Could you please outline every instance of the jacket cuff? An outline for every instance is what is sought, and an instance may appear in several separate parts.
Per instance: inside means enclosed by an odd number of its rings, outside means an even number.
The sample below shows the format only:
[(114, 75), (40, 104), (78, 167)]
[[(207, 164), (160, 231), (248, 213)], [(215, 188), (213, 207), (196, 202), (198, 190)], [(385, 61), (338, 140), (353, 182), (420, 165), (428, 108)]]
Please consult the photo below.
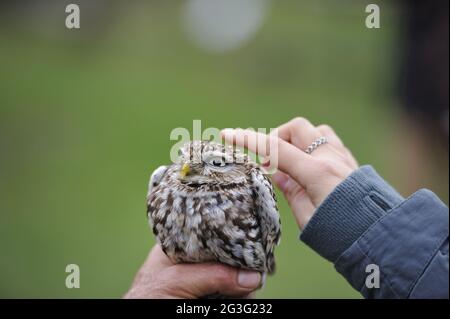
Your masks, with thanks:
[(380, 218), (393, 208), (400, 204), (404, 199), (400, 194), (381, 178), (371, 166), (362, 166), (343, 181), (334, 190), (317, 209), (315, 213), (302, 232), (300, 239), (323, 257), (334, 263), (343, 252), (348, 248), (373, 224)]

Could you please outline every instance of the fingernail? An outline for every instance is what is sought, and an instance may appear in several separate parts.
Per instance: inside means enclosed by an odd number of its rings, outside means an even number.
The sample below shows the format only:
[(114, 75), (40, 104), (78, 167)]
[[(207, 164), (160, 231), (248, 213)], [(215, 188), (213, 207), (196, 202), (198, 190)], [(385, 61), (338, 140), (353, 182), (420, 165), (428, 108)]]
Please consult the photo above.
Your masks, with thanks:
[(255, 288), (259, 287), (261, 279), (261, 276), (259, 272), (256, 272), (244, 270), (239, 270), (238, 277), (238, 283), (241, 287), (248, 288)]
[(271, 163), (270, 162), (270, 158), (265, 157), (261, 162), (261, 166), (265, 167), (269, 167)]

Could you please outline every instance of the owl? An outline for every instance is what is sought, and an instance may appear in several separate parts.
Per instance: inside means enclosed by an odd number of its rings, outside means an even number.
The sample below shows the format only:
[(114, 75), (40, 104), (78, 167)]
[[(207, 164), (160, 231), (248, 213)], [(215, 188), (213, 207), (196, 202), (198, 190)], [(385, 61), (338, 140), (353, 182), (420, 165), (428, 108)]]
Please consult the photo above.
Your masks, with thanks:
[(264, 275), (273, 273), (275, 269), (274, 249), (280, 239), (280, 219), (272, 184), (257, 164), (251, 160), (249, 156), (232, 147), (208, 141), (190, 141), (180, 148), (178, 161), (172, 165), (159, 167), (151, 174), (147, 198), (147, 212), (151, 228), (166, 255), (175, 263), (186, 262), (190, 263), (211, 262), (219, 262), (235, 267), (259, 271)]

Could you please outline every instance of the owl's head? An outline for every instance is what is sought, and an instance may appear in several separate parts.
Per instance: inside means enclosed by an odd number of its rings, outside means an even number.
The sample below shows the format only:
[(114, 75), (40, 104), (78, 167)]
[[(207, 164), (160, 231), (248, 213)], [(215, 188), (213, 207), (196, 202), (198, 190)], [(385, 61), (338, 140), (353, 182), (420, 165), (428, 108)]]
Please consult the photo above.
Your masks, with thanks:
[(180, 182), (189, 186), (199, 186), (207, 184), (219, 184), (223, 185), (228, 184), (246, 182), (249, 168), (254, 167), (255, 163), (250, 161), (249, 157), (245, 154), (236, 149), (231, 146), (225, 146), (218, 143), (206, 141), (191, 141), (183, 145), (179, 151), (179, 161), (176, 163), (179, 174), (178, 178)]

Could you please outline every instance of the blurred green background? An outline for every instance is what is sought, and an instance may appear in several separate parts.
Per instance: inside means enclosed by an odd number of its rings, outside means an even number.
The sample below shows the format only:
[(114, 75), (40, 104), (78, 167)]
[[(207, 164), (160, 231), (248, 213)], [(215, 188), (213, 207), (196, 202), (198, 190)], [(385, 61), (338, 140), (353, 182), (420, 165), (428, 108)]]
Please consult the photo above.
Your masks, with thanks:
[[(184, 23), (185, 1), (131, 1), (122, 4), (116, 1), (79, 1), (81, 10), (81, 30), (69, 30), (64, 27), (66, 1), (34, 3), (27, 1), (15, 6), (1, 5), (0, 34), (0, 297), (7, 298), (95, 298), (122, 297), (155, 240), (146, 222), (145, 199), (149, 174), (158, 166), (169, 162), (169, 151), (174, 142), (169, 140), (170, 131), (178, 126), (192, 130), (193, 119), (202, 119), (202, 127), (239, 127), (272, 128), (297, 116), (305, 116), (316, 124), (326, 123), (332, 125), (361, 163), (372, 163), (385, 178), (402, 190), (402, 182), (396, 174), (395, 159), (399, 151), (389, 147), (399, 116), (398, 103), (392, 91), (397, 65), (396, 54), (399, 41), (397, 22), (399, 11), (391, 2), (382, 1), (382, 28), (370, 30), (365, 27), (365, 1), (317, 1), (272, 1), (267, 8), (263, 23), (254, 36), (238, 48), (224, 52), (211, 52), (200, 47), (191, 40)], [(284, 199), (278, 192), (284, 234), (276, 253), (278, 269), (257, 297), (294, 298), (356, 298), (360, 297), (331, 266), (298, 240), (299, 231)], [(65, 288), (65, 266), (70, 263), (79, 264), (81, 271), (81, 289)], [(448, 197), (448, 180), (433, 180), (429, 187), (444, 188), (440, 194)]]

